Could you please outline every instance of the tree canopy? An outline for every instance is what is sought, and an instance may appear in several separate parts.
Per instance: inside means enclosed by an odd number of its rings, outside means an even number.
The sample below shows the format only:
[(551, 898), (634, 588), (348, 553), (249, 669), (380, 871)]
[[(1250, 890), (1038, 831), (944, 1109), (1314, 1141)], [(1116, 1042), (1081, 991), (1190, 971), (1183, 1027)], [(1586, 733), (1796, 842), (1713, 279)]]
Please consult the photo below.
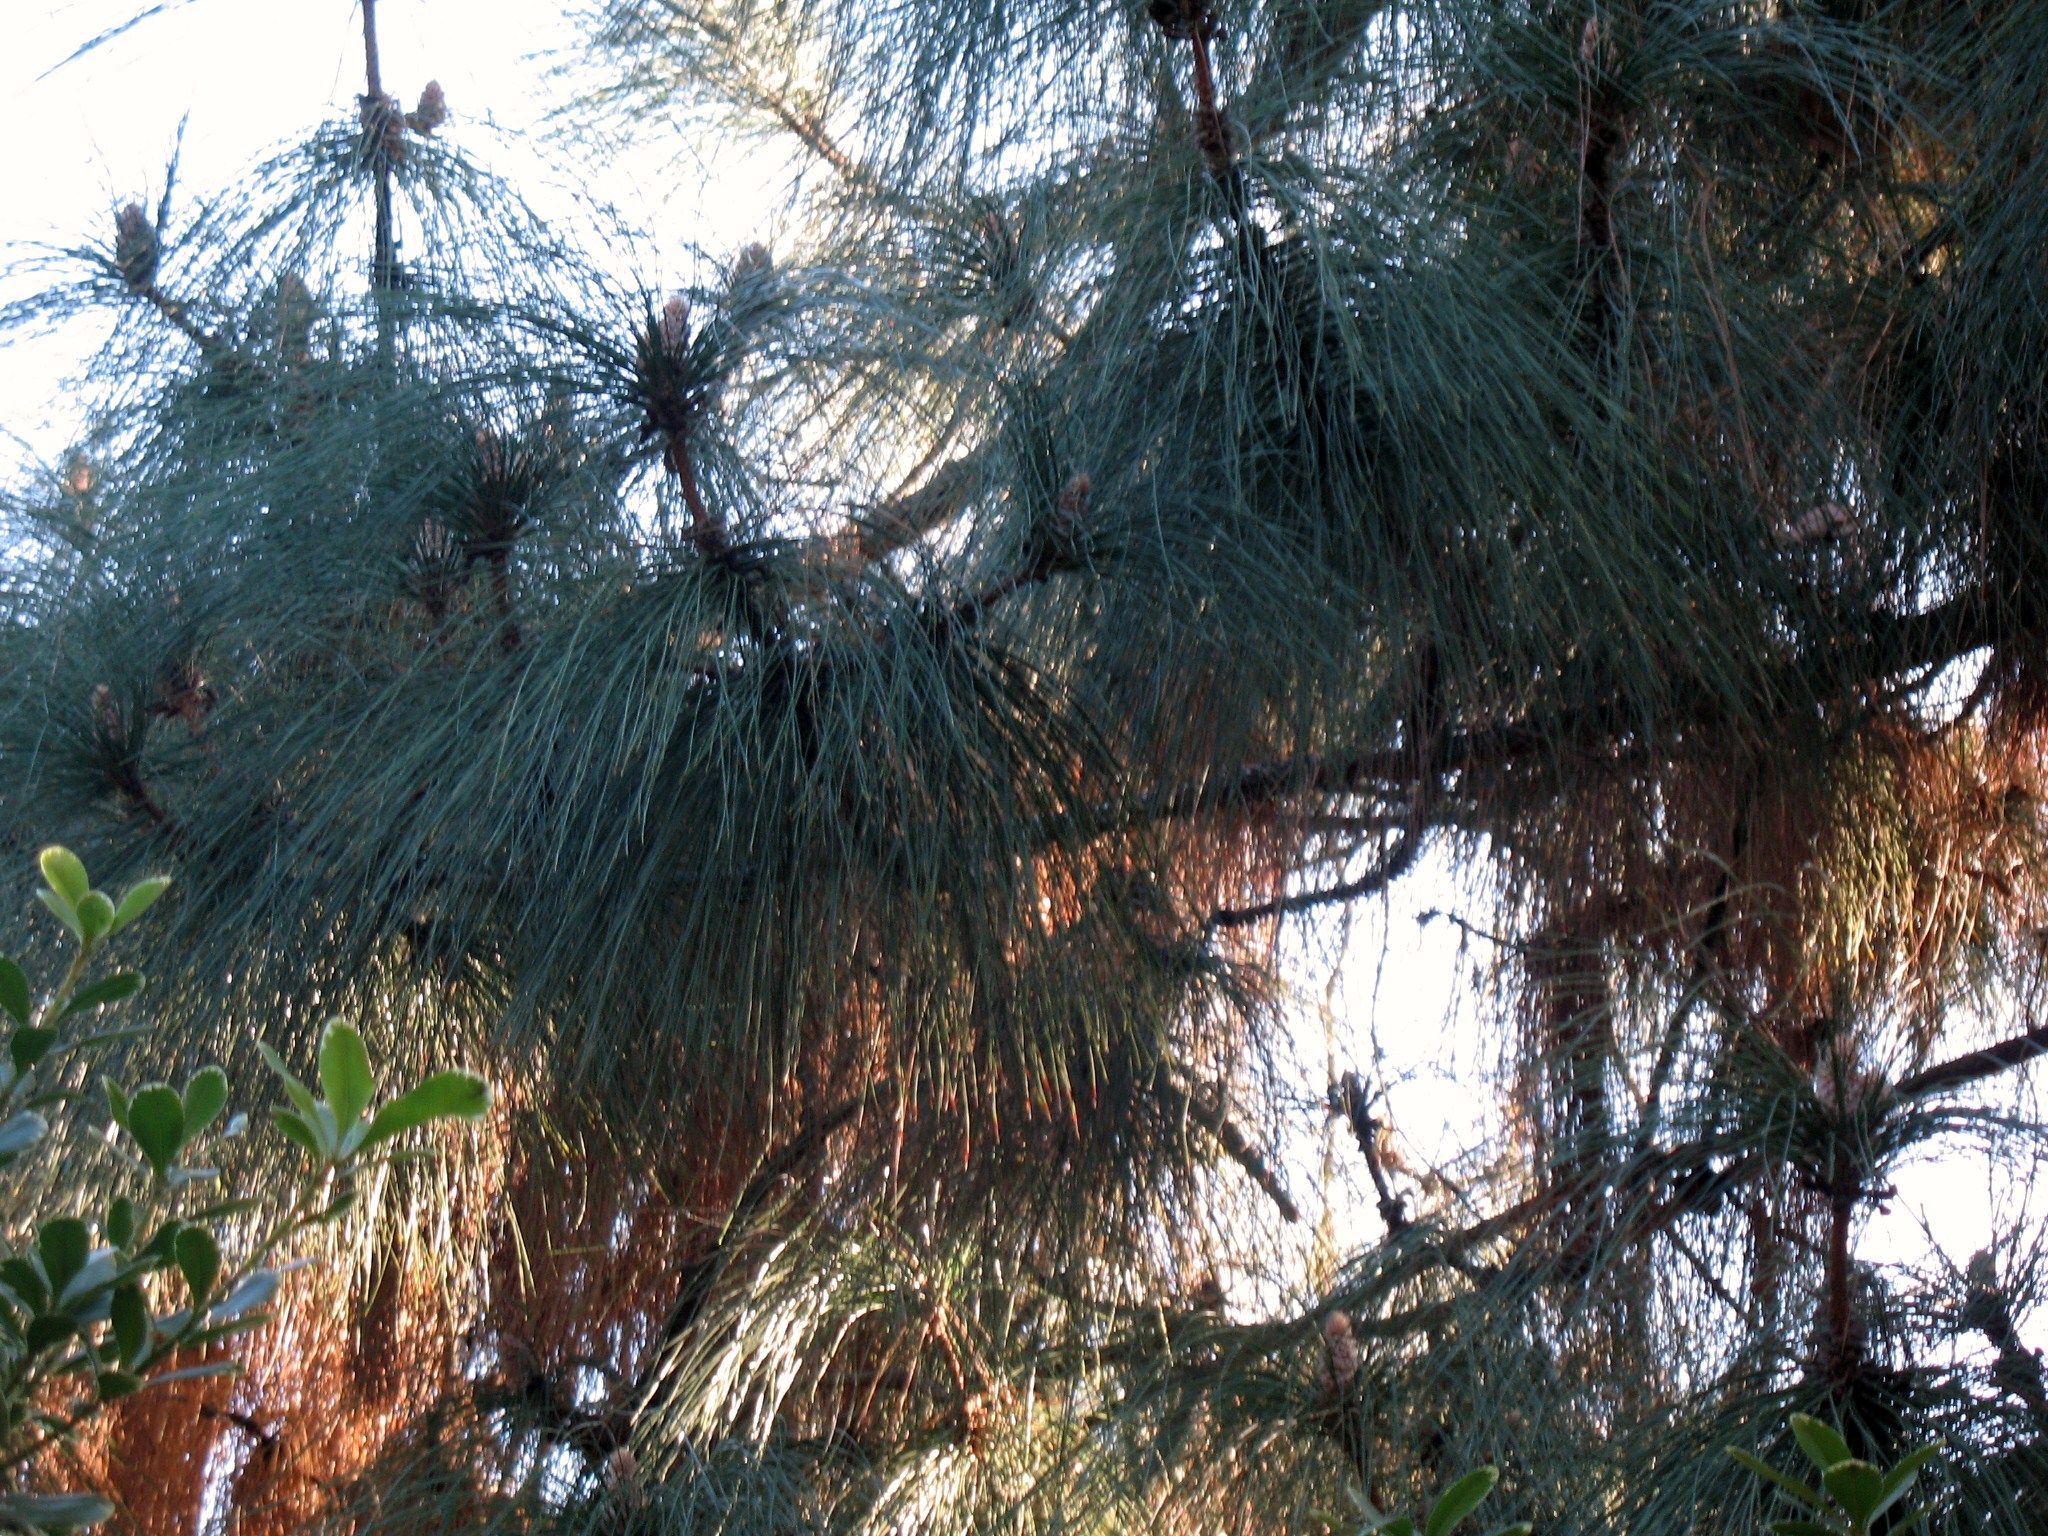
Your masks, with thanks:
[[(361, 108), (210, 201), (137, 200), (89, 235), (14, 320), (106, 311), (89, 440), (10, 492), (0, 669), (0, 823), (24, 848), (62, 837), (96, 868), (175, 870), (148, 959), (157, 1029), (133, 1058), (309, 1059), (327, 1014), (345, 1010), (404, 1073), (466, 1053), (500, 1089), (492, 1131), (393, 1172), (244, 1380), (138, 1401), (88, 1453), (140, 1529), (185, 1529), (204, 1498), (253, 1530), (1283, 1531), (1424, 1504), (1467, 1469), (1499, 1468), (1492, 1512), (1553, 1533), (1751, 1531), (1775, 1508), (1728, 1444), (1777, 1453), (1795, 1408), (1886, 1463), (1938, 1437), (1934, 1529), (2035, 1530), (2048, 1388), (2019, 1331), (2043, 1284), (2040, 1214), (2026, 1209), (1960, 1274), (1864, 1263), (1857, 1237), (1899, 1159), (1972, 1137), (2022, 1184), (2043, 1129), (2013, 1088), (2048, 1044), (2041, 1022), (2048, 341), (2036, 248), (2048, 220), (2048, 11), (2009, 0), (617, 0), (587, 14), (594, 111), (637, 133), (667, 118), (785, 143), (799, 168), (778, 242), (699, 254), (699, 283), (668, 293), (618, 270), (609, 229), (544, 223), (474, 155), (487, 136), (431, 83), (382, 77), (374, 0), (363, 0)], [(1291, 1100), (1271, 1065), (1290, 1028), (1282, 939), (1385, 892), (1429, 855), (1462, 870), (1492, 966), (1483, 1025), (1504, 1066), (1494, 1142), (1441, 1170), (1399, 1166), (1369, 1059), (1336, 1062), (1327, 1106)], [(1314, 1197), (1279, 1149), (1327, 1112), (1380, 1218), (1331, 1262), (1303, 1258)]]

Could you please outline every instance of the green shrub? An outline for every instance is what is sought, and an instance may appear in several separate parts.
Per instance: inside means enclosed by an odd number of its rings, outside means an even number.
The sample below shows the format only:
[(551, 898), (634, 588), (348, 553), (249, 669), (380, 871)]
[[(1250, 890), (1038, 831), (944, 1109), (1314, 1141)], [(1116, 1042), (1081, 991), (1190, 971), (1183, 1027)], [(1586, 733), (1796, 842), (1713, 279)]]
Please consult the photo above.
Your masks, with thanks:
[[(1757, 1456), (1738, 1447), (1729, 1447), (1729, 1456), (1813, 1512), (1813, 1517), (1776, 1520), (1768, 1527), (1774, 1536), (1872, 1536), (1878, 1521), (1900, 1504), (1911, 1490), (1919, 1472), (1941, 1449), (1938, 1441), (1917, 1448), (1886, 1470), (1854, 1456), (1841, 1434), (1821, 1420), (1795, 1413), (1789, 1421), (1797, 1444), (1821, 1474), (1820, 1490), (1774, 1468)], [(1924, 1506), (1894, 1518), (1890, 1529), (1902, 1532), (1922, 1522), (1929, 1510)]]
[[(356, 1178), (404, 1133), (442, 1118), (478, 1119), (489, 1106), (487, 1084), (467, 1072), (441, 1072), (380, 1105), (364, 1041), (353, 1026), (334, 1019), (320, 1039), (316, 1093), (263, 1046), (289, 1102), (272, 1110), (273, 1124), (302, 1154), (277, 1184), (237, 1193), (216, 1189), (216, 1171), (189, 1161), (202, 1142), (241, 1135), (248, 1117), (237, 1114), (216, 1129), (231, 1100), (230, 1080), (216, 1065), (199, 1068), (181, 1087), (156, 1082), (131, 1089), (102, 1077), (105, 1100), (129, 1164), (88, 1197), (88, 1211), (15, 1211), (13, 1232), (0, 1250), (0, 1527), (48, 1532), (90, 1526), (114, 1513), (109, 1501), (87, 1493), (26, 1491), (51, 1480), (52, 1455), (110, 1402), (174, 1381), (233, 1372), (232, 1359), (179, 1366), (178, 1360), (264, 1325), (281, 1280), (274, 1260), (305, 1230), (339, 1219), (354, 1203)], [(109, 943), (158, 901), (169, 881), (157, 877), (133, 884), (119, 899), (93, 888), (80, 859), (61, 846), (42, 850), (39, 898), (69, 933), (73, 954), (63, 975), (39, 1002), (20, 963), (0, 956), (0, 1023), (11, 1028), (0, 1064), (0, 1170), (46, 1148), (54, 1133), (44, 1112), (77, 1098), (83, 1057), (133, 1033), (99, 1025), (99, 1012), (140, 992), (143, 976), (116, 968), (94, 977)]]

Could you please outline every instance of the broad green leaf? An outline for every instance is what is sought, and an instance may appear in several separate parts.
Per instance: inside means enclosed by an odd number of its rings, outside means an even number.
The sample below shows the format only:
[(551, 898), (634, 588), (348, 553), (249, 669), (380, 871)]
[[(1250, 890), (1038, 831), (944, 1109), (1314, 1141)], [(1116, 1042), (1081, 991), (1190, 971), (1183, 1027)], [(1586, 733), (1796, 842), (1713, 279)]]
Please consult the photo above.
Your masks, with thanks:
[(111, 974), (80, 990), (66, 1003), (58, 1017), (67, 1018), (82, 1014), (95, 1008), (127, 999), (143, 989), (145, 978), (139, 973), (128, 970)]
[(325, 1161), (327, 1154), (320, 1144), (318, 1135), (310, 1124), (298, 1113), (280, 1107), (272, 1110), (273, 1122), (282, 1133), (305, 1150), (317, 1161)]
[(29, 1024), (31, 1012), (31, 996), (28, 981), (20, 965), (12, 958), (0, 956), (0, 1006), (20, 1025)]
[(47, 1306), (50, 1294), (46, 1280), (41, 1270), (24, 1257), (12, 1257), (0, 1262), (0, 1284), (5, 1284), (29, 1311), (41, 1311)]
[(242, 1278), (224, 1299), (209, 1310), (209, 1321), (224, 1321), (268, 1304), (276, 1295), (281, 1277), (271, 1269), (259, 1269)]
[(136, 1211), (133, 1201), (125, 1196), (118, 1196), (110, 1202), (104, 1229), (107, 1241), (125, 1250), (133, 1239), (136, 1229)]
[(46, 1028), (21, 1027), (15, 1030), (9, 1041), (9, 1056), (16, 1073), (25, 1075), (43, 1060), (58, 1039), (57, 1031)]
[(88, 940), (97, 940), (104, 937), (112, 927), (115, 911), (112, 901), (103, 892), (89, 891), (76, 905), (77, 920), (84, 935)]
[(1518, 1522), (1498, 1529), (1489, 1536), (1533, 1536), (1534, 1530), (1533, 1524), (1528, 1522)]
[(1877, 1467), (1864, 1461), (1854, 1459), (1836, 1463), (1823, 1474), (1823, 1486), (1855, 1523), (1867, 1526), (1883, 1497), (1884, 1475)]
[(67, 849), (59, 845), (50, 845), (41, 850), (39, 857), (40, 870), (49, 887), (63, 896), (65, 900), (75, 906), (91, 891), (90, 882), (82, 862)]
[(187, 1141), (194, 1139), (214, 1121), (225, 1107), (229, 1093), (229, 1086), (226, 1076), (218, 1067), (210, 1066), (200, 1070), (187, 1083), (183, 1097), (184, 1134)]
[(222, 1267), (222, 1257), (218, 1246), (211, 1233), (205, 1227), (189, 1226), (178, 1232), (175, 1246), (176, 1260), (191, 1292), (195, 1305), (203, 1304), (210, 1295), (219, 1278)]
[(37, 1235), (37, 1250), (52, 1293), (58, 1295), (85, 1266), (90, 1255), (90, 1234), (85, 1221), (74, 1217), (59, 1217), (43, 1223)]
[(132, 1366), (143, 1359), (151, 1339), (151, 1316), (140, 1285), (132, 1282), (116, 1289), (110, 1306), (110, 1321), (120, 1360), (124, 1365)]
[(374, 1117), (364, 1146), (372, 1146), (416, 1127), (444, 1118), (479, 1119), (490, 1109), (490, 1089), (482, 1079), (468, 1072), (451, 1071), (435, 1074), (404, 1095), (383, 1106)]
[(37, 899), (61, 921), (74, 937), (82, 941), (86, 935), (72, 904), (56, 891), (46, 888), (39, 888), (35, 893)]
[(325, 1025), (319, 1047), (318, 1060), (321, 1089), (341, 1128), (353, 1125), (363, 1114), (375, 1092), (375, 1084), (365, 1046), (358, 1031), (344, 1020), (336, 1019)]
[(1459, 1478), (1442, 1494), (1429, 1514), (1424, 1529), (1424, 1536), (1445, 1536), (1476, 1509), (1492, 1491), (1499, 1479), (1498, 1469), (1491, 1467), (1479, 1467)]
[(151, 1084), (137, 1091), (127, 1106), (127, 1128), (160, 1180), (166, 1177), (185, 1141), (184, 1105), (179, 1094), (166, 1084)]
[(45, 1313), (30, 1320), (25, 1332), (26, 1345), (31, 1355), (59, 1347), (72, 1339), (76, 1331), (75, 1321), (66, 1315)]
[(1824, 1472), (1836, 1464), (1853, 1459), (1853, 1453), (1841, 1435), (1833, 1428), (1817, 1418), (1802, 1414), (1792, 1414), (1789, 1420), (1795, 1439), (1802, 1450), (1818, 1469)]
[(1753, 1473), (1764, 1478), (1815, 1510), (1825, 1508), (1825, 1499), (1818, 1491), (1778, 1470), (1742, 1448), (1729, 1446), (1726, 1453), (1738, 1463)]
[(48, 1125), (44, 1117), (33, 1111), (24, 1110), (16, 1113), (0, 1124), (0, 1156), (12, 1157), (36, 1144), (47, 1134)]
[(14, 1493), (0, 1495), (0, 1520), (19, 1528), (55, 1532), (84, 1528), (106, 1522), (115, 1512), (115, 1506), (104, 1498), (86, 1494), (62, 1494), (40, 1495)]
[(164, 893), (170, 883), (169, 877), (146, 877), (130, 886), (117, 906), (110, 935), (124, 929), (146, 912)]
[(174, 1218), (165, 1221), (136, 1257), (154, 1262), (166, 1264), (174, 1262), (176, 1238), (184, 1228), (184, 1223)]
[(1881, 1514), (1899, 1500), (1910, 1488), (1920, 1470), (1939, 1453), (1943, 1443), (1938, 1441), (1920, 1447), (1903, 1458), (1885, 1473), (1879, 1504), (1873, 1515)]

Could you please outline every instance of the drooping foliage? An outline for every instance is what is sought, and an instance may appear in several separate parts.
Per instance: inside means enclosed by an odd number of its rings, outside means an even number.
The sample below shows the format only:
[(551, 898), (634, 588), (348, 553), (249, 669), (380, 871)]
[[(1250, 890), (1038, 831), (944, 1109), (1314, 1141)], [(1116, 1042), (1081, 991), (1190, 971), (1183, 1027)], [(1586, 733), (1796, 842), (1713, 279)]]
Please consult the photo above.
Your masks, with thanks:
[[(1769, 1490), (1723, 1454), (1807, 1409), (1880, 1464), (1939, 1436), (1936, 1529), (2028, 1531), (2048, 1393), (2021, 1331), (2040, 1285), (2039, 1226), (2021, 1220), (1959, 1274), (1863, 1263), (1858, 1236), (1901, 1159), (1975, 1137), (2020, 1181), (2041, 1127), (2004, 1099), (2038, 1055), (2047, 630), (2040, 521), (2048, 318), (2038, 291), (2048, 19), (2036, 5), (1915, 0), (615, 0), (588, 15), (596, 102), (651, 133), (664, 116), (786, 144), (797, 172), (779, 246), (703, 252), (686, 292), (648, 290), (586, 229), (548, 228), (475, 166), (436, 86), (408, 113), (380, 78), (367, 0), (362, 110), (197, 214), (128, 207), (39, 304), (115, 314), (90, 444), (12, 500), (0, 789), (9, 834), (178, 872), (151, 970), (165, 1048), (306, 1058), (323, 1014), (343, 1002), (409, 1070), (459, 1044), (492, 1061), (503, 1111), (457, 1160), (394, 1170), (373, 1227), (245, 1381), (115, 1425), (106, 1476), (142, 1528), (170, 1530), (205, 1498), (252, 1530), (1290, 1530), (1367, 1505), (1415, 1508), (1480, 1462), (1500, 1467), (1499, 1505), (1547, 1532), (1753, 1530)], [(1483, 1028), (1506, 1064), (1495, 1143), (1425, 1178), (1398, 1167), (1362, 1046), (1316, 1104), (1282, 1091), (1290, 1018), (1282, 944), (1430, 862), (1456, 868), (1497, 961)], [(1348, 1128), (1379, 1219), (1306, 1260), (1312, 1178), (1285, 1149), (1327, 1112)]]

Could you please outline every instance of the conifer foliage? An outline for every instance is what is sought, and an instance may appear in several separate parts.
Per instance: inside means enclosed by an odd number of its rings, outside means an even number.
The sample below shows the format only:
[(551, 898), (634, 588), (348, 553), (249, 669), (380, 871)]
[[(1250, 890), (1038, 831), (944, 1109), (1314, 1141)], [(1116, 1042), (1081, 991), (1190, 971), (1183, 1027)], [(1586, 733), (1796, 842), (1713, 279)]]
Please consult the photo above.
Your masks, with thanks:
[[(89, 443), (10, 499), (0, 706), (0, 814), (14, 839), (177, 874), (149, 959), (160, 1028), (134, 1052), (308, 1058), (320, 1017), (342, 1009), (404, 1073), (456, 1055), (491, 1064), (491, 1130), (364, 1193), (379, 1235), (336, 1249), (242, 1378), (117, 1408), (94, 1465), (138, 1529), (187, 1530), (202, 1502), (240, 1529), (831, 1532), (1363, 1529), (1499, 1475), (1486, 1514), (1553, 1533), (1750, 1531), (1789, 1509), (1725, 1449), (1784, 1466), (1789, 1411), (1839, 1426), (1844, 1462), (1883, 1468), (1941, 1440), (1915, 1491), (1930, 1531), (2038, 1530), (2048, 1387), (2025, 1334), (2043, 1283), (2042, 1229), (2021, 1200), (1962, 1273), (1876, 1266), (1858, 1248), (1893, 1168), (1931, 1145), (1984, 1145), (2020, 1191), (2042, 1139), (2019, 1091), (2040, 1055), (2048, 675), (2048, 318), (2035, 273), (2048, 213), (2048, 11), (2010, 0), (614, 0), (589, 11), (590, 113), (759, 134), (800, 168), (778, 244), (704, 253), (686, 292), (637, 286), (594, 227), (547, 227), (469, 157), (485, 136), (435, 84), (383, 78), (374, 0), (364, 0), (360, 109), (193, 213), (167, 191), (114, 213), (19, 320), (101, 306), (114, 320)], [(1423, 1177), (1391, 1158), (1383, 1089), (1362, 1054), (1310, 1105), (1282, 1091), (1283, 945), (1430, 861), (1461, 870), (1493, 970), (1484, 1024), (1505, 1068), (1493, 1142)], [(1286, 1144), (1332, 1117), (1380, 1217), (1330, 1264), (1302, 1261), (1317, 1192)]]

